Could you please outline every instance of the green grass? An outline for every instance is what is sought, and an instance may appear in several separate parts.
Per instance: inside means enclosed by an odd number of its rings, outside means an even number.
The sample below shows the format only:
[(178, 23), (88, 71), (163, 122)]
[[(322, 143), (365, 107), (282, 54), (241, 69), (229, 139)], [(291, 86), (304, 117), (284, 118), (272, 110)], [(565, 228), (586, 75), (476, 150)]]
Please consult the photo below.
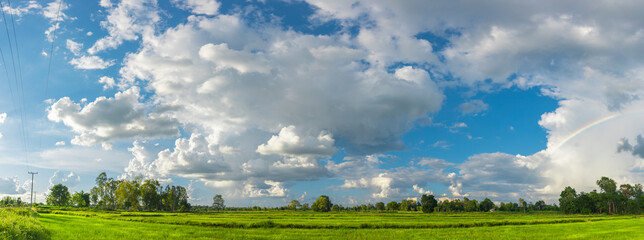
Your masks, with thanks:
[(31, 209), (25, 208), (0, 208), (0, 239), (49, 239), (49, 234), (35, 217), (37, 213)]
[(133, 212), (113, 213), (78, 211), (51, 211), (51, 213), (41, 213), (38, 218), (50, 233), (52, 239), (246, 239), (425, 239), (429, 238), (446, 239), (533, 239), (556, 238), (585, 239), (644, 239), (644, 218), (635, 216), (577, 215), (545, 214), (488, 213), (434, 214), (410, 213), (325, 213), (303, 212), (234, 212), (207, 214), (131, 213)]

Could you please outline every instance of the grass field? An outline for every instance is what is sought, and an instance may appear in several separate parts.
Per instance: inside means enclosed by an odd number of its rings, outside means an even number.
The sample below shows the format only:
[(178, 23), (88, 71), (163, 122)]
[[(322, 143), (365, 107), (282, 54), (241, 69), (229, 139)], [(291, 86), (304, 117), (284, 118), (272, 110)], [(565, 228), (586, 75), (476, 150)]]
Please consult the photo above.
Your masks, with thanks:
[(471, 239), (475, 238), (514, 239), (541, 239), (548, 238), (591, 239), (644, 239), (644, 218), (639, 216), (574, 215), (548, 214), (490, 213), (424, 214), (415, 212), (389, 213), (325, 213), (303, 212), (234, 212), (206, 214), (132, 213), (113, 213), (78, 211), (52, 211), (48, 213), (39, 213), (38, 218), (51, 235), (51, 239), (312, 239), (425, 239), (429, 238), (446, 239)]

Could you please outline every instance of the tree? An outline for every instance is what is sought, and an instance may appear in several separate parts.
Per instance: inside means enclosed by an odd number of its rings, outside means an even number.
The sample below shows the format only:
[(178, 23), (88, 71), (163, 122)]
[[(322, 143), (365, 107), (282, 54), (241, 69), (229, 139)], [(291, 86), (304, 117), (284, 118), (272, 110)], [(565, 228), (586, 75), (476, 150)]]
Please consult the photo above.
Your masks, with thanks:
[(527, 205), (527, 204), (523, 198), (519, 198), (519, 206), (522, 210), (524, 212), (526, 211)]
[(377, 202), (375, 206), (376, 210), (382, 211), (385, 210), (385, 204), (382, 202)]
[(291, 200), (288, 206), (288, 209), (293, 210), (298, 210), (296, 209), (301, 208), (301, 203), (300, 205), (299, 201), (294, 199), (295, 200)]
[(162, 194), (162, 200), (165, 211), (169, 211), (176, 212), (177, 210), (182, 212), (189, 211), (190, 205), (187, 200), (188, 198), (187, 192), (185, 188), (181, 186), (172, 186), (168, 185), (165, 189)]
[(565, 213), (576, 213), (577, 209), (575, 203), (577, 196), (576, 190), (573, 188), (569, 186), (568, 186), (561, 192), (559, 201), (561, 210)]
[(119, 181), (119, 183), (115, 193), (118, 206), (125, 209), (132, 210), (139, 210), (140, 206), (140, 200), (139, 202), (140, 194), (140, 189), (141, 181), (138, 177), (131, 181), (125, 180)]
[(541, 200), (540, 200), (538, 201), (534, 204), (535, 209), (538, 210), (544, 210), (545, 204), (546, 206), (545, 201)]
[(615, 205), (617, 185), (615, 181), (607, 177), (604, 176), (599, 179), (596, 183), (600, 188), (601, 189), (604, 200), (608, 206), (608, 209), (609, 213), (614, 213), (616, 212)]
[(331, 202), (328, 196), (322, 195), (311, 205), (311, 209), (314, 211), (319, 212), (327, 212), (331, 210), (333, 204)]
[(90, 193), (86, 193), (83, 191), (79, 192), (77, 192), (72, 195), (71, 197), (71, 201), (72, 205), (79, 207), (88, 207), (90, 203)]
[(306, 211), (306, 210), (310, 210), (309, 204), (307, 203), (303, 203), (305, 204), (302, 204), (301, 210)]
[(466, 197), (464, 200), (464, 210), (467, 212), (474, 212), (478, 211), (478, 202), (475, 200), (469, 200), (465, 201)]
[(213, 197), (213, 209), (217, 210), (215, 211), (220, 211), (225, 209), (224, 199), (223, 199), (222, 195), (218, 194)]
[(421, 197), (421, 210), (425, 213), (429, 213), (433, 212), (438, 203), (434, 196), (433, 195), (429, 195), (423, 194)]
[(146, 179), (140, 187), (141, 202), (143, 209), (148, 211), (159, 210), (162, 208), (162, 201), (160, 193), (161, 193), (163, 189), (158, 181), (153, 179)]
[(47, 197), (46, 201), (48, 205), (57, 206), (66, 206), (69, 204), (70, 198), (70, 194), (67, 187), (61, 184), (57, 184), (50, 189), (50, 193)]
[(488, 198), (485, 198), (479, 205), (479, 210), (482, 212), (489, 212), (490, 210), (495, 208), (495, 204)]
[(397, 201), (392, 201), (388, 203), (387, 202), (386, 209), (389, 211), (394, 211), (399, 209), (399, 203), (395, 202)]

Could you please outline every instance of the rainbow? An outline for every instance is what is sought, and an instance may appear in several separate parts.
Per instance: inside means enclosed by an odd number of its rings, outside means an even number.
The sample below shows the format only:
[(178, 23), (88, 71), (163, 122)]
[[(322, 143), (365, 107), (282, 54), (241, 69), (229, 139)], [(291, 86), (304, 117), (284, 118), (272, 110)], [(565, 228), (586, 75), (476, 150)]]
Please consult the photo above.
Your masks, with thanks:
[[(551, 146), (547, 146), (546, 151), (552, 153), (558, 151), (561, 147), (565, 145), (573, 139), (583, 133), (593, 128), (602, 124), (621, 117), (640, 114), (644, 113), (644, 109), (639, 109), (641, 110), (637, 110), (625, 112), (620, 112), (605, 116), (589, 123), (579, 128), (555, 144)], [(529, 170), (528, 174), (525, 176), (524, 180), (531, 176), (535, 170), (540, 168), (541, 164), (545, 161), (542, 159), (537, 163), (535, 168)]]

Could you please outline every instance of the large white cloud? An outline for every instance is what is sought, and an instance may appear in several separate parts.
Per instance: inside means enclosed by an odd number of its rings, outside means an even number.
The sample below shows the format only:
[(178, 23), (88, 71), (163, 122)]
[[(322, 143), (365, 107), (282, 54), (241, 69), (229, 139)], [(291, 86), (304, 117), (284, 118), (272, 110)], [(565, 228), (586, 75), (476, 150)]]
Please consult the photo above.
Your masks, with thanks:
[(15, 178), (5, 177), (0, 177), (0, 194), (14, 195), (26, 193), (28, 189)]
[(160, 20), (159, 12), (157, 8), (158, 4), (156, 0), (122, 0), (117, 4), (107, 1), (101, 1), (100, 5), (108, 11), (107, 19), (101, 22), (101, 26), (108, 31), (108, 35), (96, 41), (93, 46), (88, 49), (89, 54), (95, 54), (102, 51), (110, 49), (114, 49), (121, 45), (124, 41), (128, 41), (137, 40), (141, 34), (154, 34), (154, 24)]
[[(163, 174), (200, 178), (213, 187), (245, 186), (244, 194), (255, 196), (285, 195), (287, 182), (332, 176), (344, 181), (343, 188), (369, 188), (372, 197), (383, 198), (423, 191), (429, 182), (447, 185), (453, 196), (467, 195), (513, 197), (520, 193), (553, 196), (567, 184), (589, 189), (596, 178), (606, 175), (622, 182), (641, 181), (642, 158), (638, 155), (616, 150), (617, 143), (629, 150), (624, 139), (633, 139), (644, 133), (639, 112), (644, 100), (642, 58), (644, 21), (638, 11), (644, 3), (634, 2), (626, 3), (573, 1), (563, 5), (556, 2), (507, 1), (488, 2), (470, 1), (429, 2), (425, 1), (328, 1), (308, 0), (317, 9), (313, 21), (337, 21), (343, 30), (329, 35), (308, 35), (263, 22), (247, 23), (243, 13), (216, 15), (219, 5), (214, 1), (174, 1), (177, 5), (196, 13), (183, 23), (166, 29), (158, 29), (159, 13), (155, 0), (127, 0), (116, 4), (103, 0), (100, 5), (108, 9), (107, 19), (103, 24), (110, 34), (96, 42), (89, 52), (94, 53), (117, 47), (124, 41), (141, 39), (140, 49), (125, 58), (118, 85), (122, 90), (144, 84), (153, 94), (150, 101), (164, 114), (158, 116), (137, 110), (137, 117), (114, 120), (124, 130), (112, 135), (107, 128), (83, 120), (80, 105), (62, 98), (50, 110), (52, 121), (61, 121), (79, 134), (72, 143), (89, 145), (123, 138), (173, 136), (177, 132), (169, 131), (159, 135), (124, 127), (162, 117), (190, 127), (191, 137), (177, 139), (174, 148), (162, 151), (153, 162), (148, 158), (140, 164)], [(444, 98), (439, 87), (459, 86), (486, 92), (515, 86), (524, 89), (539, 86), (543, 94), (559, 101), (559, 109), (543, 115), (539, 123), (548, 133), (548, 144), (544, 150), (529, 156), (499, 153), (483, 153), (472, 156), (459, 166), (425, 158), (422, 163), (394, 169), (380, 169), (379, 162), (363, 156), (402, 148), (401, 136), (416, 122), (439, 110)], [(460, 105), (464, 115), (484, 112), (487, 105), (478, 99)], [(334, 153), (337, 148), (353, 155), (339, 163), (329, 161), (325, 167), (320, 162)], [(96, 102), (116, 102), (132, 89)], [(418, 37), (428, 32), (449, 43), (441, 44), (435, 39)], [(622, 114), (592, 128), (586, 127), (605, 118)], [(112, 119), (100, 112), (89, 109), (102, 119)], [(353, 175), (346, 174), (348, 168), (359, 172)]]
[(178, 122), (172, 118), (167, 116), (162, 113), (148, 113), (143, 104), (139, 102), (140, 95), (138, 87), (134, 87), (125, 91), (117, 93), (114, 98), (110, 98), (100, 97), (84, 106), (74, 102), (68, 97), (61, 98), (48, 109), (48, 119), (55, 122), (61, 122), (72, 129), (75, 133), (79, 134), (72, 139), (71, 143), (76, 145), (89, 146), (100, 144), (107, 149), (111, 148), (113, 140), (133, 138), (133, 137), (144, 138), (170, 137), (178, 135)]
[(61, 184), (68, 187), (68, 188), (72, 188), (76, 186), (80, 181), (80, 176), (71, 171), (56, 171), (49, 180), (49, 187), (51, 187), (58, 184)]

